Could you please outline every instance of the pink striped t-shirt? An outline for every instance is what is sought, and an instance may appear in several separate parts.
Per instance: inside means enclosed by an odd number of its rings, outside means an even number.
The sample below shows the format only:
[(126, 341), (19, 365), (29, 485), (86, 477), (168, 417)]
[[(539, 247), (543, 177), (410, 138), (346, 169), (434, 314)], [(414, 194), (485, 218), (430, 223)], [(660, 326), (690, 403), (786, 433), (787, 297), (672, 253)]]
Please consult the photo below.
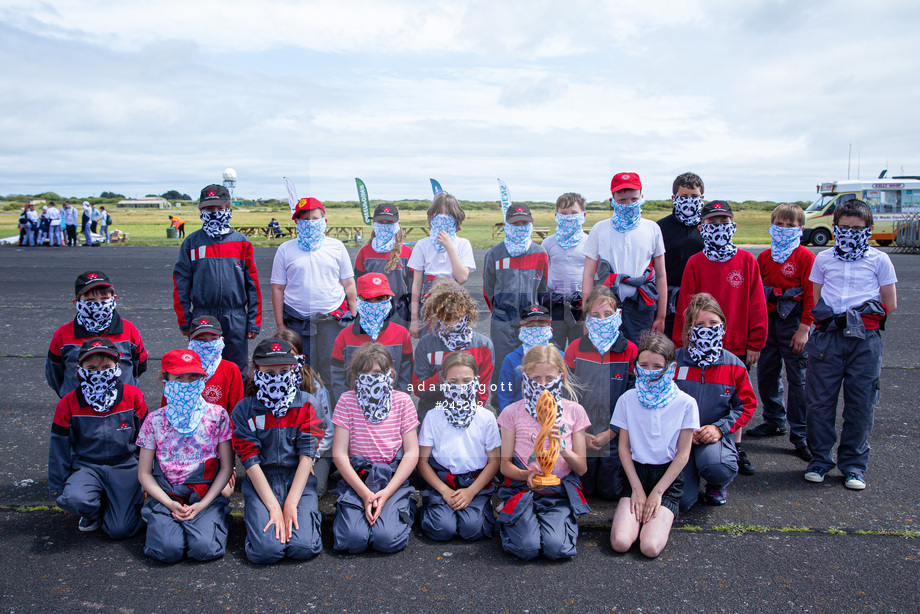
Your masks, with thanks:
[(347, 391), (338, 399), (332, 418), (333, 425), (349, 430), (349, 457), (359, 455), (373, 463), (378, 462), (391, 463), (401, 447), (403, 434), (418, 427), (419, 423), (416, 409), (409, 395), (403, 392), (393, 390), (392, 394), (390, 414), (378, 424), (369, 423), (365, 418), (354, 391)]

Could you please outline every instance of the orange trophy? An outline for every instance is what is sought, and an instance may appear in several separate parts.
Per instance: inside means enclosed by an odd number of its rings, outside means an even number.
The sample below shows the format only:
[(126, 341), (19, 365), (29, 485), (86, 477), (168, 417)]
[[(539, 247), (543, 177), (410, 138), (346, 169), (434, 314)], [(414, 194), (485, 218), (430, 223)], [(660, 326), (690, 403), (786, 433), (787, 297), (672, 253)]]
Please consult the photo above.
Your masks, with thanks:
[(559, 454), (559, 440), (550, 437), (550, 433), (556, 422), (557, 410), (556, 402), (552, 394), (548, 391), (544, 391), (540, 396), (536, 404), (536, 412), (538, 421), (541, 427), (535, 441), (534, 450), (537, 461), (543, 473), (535, 475), (532, 480), (534, 484), (541, 487), (552, 486), (559, 484), (560, 480), (557, 476), (551, 473)]

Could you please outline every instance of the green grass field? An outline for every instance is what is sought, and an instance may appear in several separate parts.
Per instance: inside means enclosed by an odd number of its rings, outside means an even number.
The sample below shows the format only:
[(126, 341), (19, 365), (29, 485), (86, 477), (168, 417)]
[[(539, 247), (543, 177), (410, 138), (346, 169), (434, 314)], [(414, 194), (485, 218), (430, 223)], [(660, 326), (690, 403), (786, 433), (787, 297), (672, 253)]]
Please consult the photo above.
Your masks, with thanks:
[[(169, 226), (169, 215), (177, 215), (186, 220), (186, 234), (200, 228), (197, 209), (193, 206), (167, 210), (118, 208), (108, 207), (114, 222), (109, 230), (118, 229), (129, 233), (129, 243), (133, 245), (154, 246), (178, 245), (180, 240), (166, 238), (166, 231)], [(474, 209), (466, 211), (467, 217), (459, 234), (470, 240), (474, 248), (490, 248), (501, 240), (501, 236), (492, 238), (493, 225), (503, 219), (498, 208), (494, 210)], [(739, 227), (734, 241), (739, 244), (769, 244), (768, 230), (771, 212), (763, 210), (739, 210), (734, 217)], [(276, 209), (243, 207), (233, 210), (233, 226), (266, 226), (273, 216), (284, 226), (290, 223), (288, 209)], [(329, 208), (327, 215), (329, 225), (363, 225), (360, 209), (355, 206), (350, 208), (341, 207)], [(0, 212), (0, 237), (18, 235), (18, 210)], [(401, 225), (427, 225), (425, 210), (400, 210)], [(554, 211), (548, 207), (534, 208), (535, 227), (554, 227)], [(588, 209), (586, 229), (599, 221), (609, 218), (609, 210)], [(655, 220), (667, 215), (670, 211), (653, 209), (644, 213), (644, 218)], [(255, 246), (277, 245), (280, 241), (259, 237), (250, 237)], [(408, 240), (415, 241), (423, 236), (415, 232)], [(365, 243), (370, 237), (370, 227), (363, 233)], [(355, 246), (351, 239), (346, 245)]]

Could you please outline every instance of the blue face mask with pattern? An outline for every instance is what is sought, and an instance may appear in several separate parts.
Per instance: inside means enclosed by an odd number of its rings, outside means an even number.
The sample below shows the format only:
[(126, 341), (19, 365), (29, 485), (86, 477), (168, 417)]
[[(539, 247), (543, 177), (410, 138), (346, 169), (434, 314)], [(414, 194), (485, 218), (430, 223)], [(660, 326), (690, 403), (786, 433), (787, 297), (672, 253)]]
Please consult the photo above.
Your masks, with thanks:
[(510, 255), (514, 257), (522, 255), (527, 252), (532, 243), (531, 237), (533, 229), (533, 224), (517, 225), (511, 223), (505, 222), (504, 227), (505, 236), (504, 240), (504, 244)]
[(552, 338), (552, 328), (549, 326), (530, 326), (528, 327), (522, 326), (519, 331), (518, 338), (522, 342), (525, 354), (534, 347), (539, 346), (544, 346), (548, 344)]
[(799, 246), (801, 237), (803, 233), (802, 227), (782, 227), (775, 225), (771, 225), (769, 229), (769, 233), (771, 237), (771, 255), (773, 260), (778, 263), (782, 263), (786, 261), (795, 249)]
[(386, 223), (373, 222), (372, 226), (374, 237), (372, 240), (372, 249), (378, 253), (389, 253), (393, 248), (395, 244), (395, 238), (400, 229), (399, 222), (384, 224)]
[(324, 218), (310, 220), (302, 219), (296, 219), (297, 238), (298, 246), (305, 251), (314, 251), (320, 248), (325, 237), (325, 233), (327, 226), (326, 218)]
[(445, 214), (438, 214), (433, 216), (430, 222), (430, 236), (433, 241), (434, 248), (439, 252), (443, 252), (446, 248), (438, 242), (438, 236), (442, 230), (450, 236), (452, 241), (456, 239), (457, 226), (456, 221), (452, 216)]
[(204, 415), (206, 407), (206, 402), (201, 396), (204, 390), (206, 381), (204, 376), (192, 382), (181, 382), (173, 380), (164, 382), (164, 395), (167, 401), (167, 405), (165, 411), (167, 419), (174, 429), (183, 435), (187, 436), (196, 430)]
[(610, 203), (613, 209), (612, 224), (615, 230), (622, 232), (626, 232), (635, 229), (639, 224), (641, 220), (641, 209), (645, 202), (645, 199), (641, 198), (634, 203), (624, 204), (619, 203), (614, 200)]
[(194, 352), (200, 357), (203, 367), (207, 374), (208, 378), (212, 377), (220, 363), (225, 343), (222, 337), (211, 341), (207, 342), (196, 340), (189, 340), (188, 349)]
[(375, 341), (376, 341), (382, 329), (391, 310), (392, 304), (391, 298), (380, 302), (369, 302), (364, 300), (359, 297), (357, 300), (357, 311), (360, 318), (360, 327)]
[(664, 407), (678, 395), (678, 388), (674, 382), (674, 377), (676, 370), (676, 363), (672, 362), (668, 367), (658, 370), (647, 370), (637, 364), (635, 368), (637, 397), (641, 404), (648, 409), (658, 409)]
[(556, 212), (555, 217), (555, 221), (557, 225), (556, 234), (556, 241), (558, 245), (564, 248), (570, 248), (578, 245), (583, 235), (583, 226), (586, 220), (586, 215), (584, 211), (577, 214), (564, 214)]
[(585, 325), (588, 331), (588, 336), (592, 343), (601, 355), (605, 354), (616, 341), (619, 336), (622, 323), (622, 311), (618, 308), (614, 314), (605, 318), (597, 318), (589, 314), (586, 316)]

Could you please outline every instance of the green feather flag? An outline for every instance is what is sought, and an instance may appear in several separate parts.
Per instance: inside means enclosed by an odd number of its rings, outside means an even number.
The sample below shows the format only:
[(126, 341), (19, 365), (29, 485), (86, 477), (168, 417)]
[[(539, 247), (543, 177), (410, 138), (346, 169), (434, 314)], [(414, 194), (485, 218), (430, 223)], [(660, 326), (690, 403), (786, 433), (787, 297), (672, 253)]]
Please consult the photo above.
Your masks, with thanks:
[(371, 214), (369, 201), (365, 184), (361, 179), (355, 178), (358, 195), (364, 222), (367, 226), (371, 224)]

